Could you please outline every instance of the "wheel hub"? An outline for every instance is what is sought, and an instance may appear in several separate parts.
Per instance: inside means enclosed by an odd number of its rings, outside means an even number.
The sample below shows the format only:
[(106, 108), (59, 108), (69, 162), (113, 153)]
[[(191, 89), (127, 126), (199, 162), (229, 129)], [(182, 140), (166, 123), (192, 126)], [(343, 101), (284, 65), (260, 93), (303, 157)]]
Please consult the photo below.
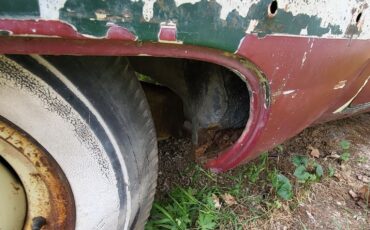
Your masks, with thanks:
[[(0, 192), (0, 229), (41, 229), (45, 226), (49, 229), (73, 229), (75, 224), (75, 210), (73, 198), (68, 182), (63, 173), (51, 156), (30, 137), (23, 133), (13, 126), (6, 122), (0, 119), (0, 159), (7, 163), (2, 163), (0, 169), (0, 179), (1, 183)], [(14, 193), (14, 185), (16, 186), (18, 195), (12, 195), (12, 199), (6, 198), (5, 194), (8, 190)], [(13, 228), (3, 227), (1, 223), (12, 224)], [(16, 207), (16, 210), (10, 211), (11, 207)], [(3, 215), (6, 221), (2, 221)], [(7, 202), (7, 206), (2, 206)]]

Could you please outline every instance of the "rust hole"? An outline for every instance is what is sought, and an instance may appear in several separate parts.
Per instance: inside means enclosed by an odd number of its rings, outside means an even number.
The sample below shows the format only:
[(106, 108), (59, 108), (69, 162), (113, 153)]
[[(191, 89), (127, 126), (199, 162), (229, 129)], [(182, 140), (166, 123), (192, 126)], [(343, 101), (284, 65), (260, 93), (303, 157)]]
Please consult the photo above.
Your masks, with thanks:
[(269, 17), (273, 17), (277, 14), (278, 6), (278, 2), (275, 0), (273, 1), (269, 4), (268, 11), (268, 15)]
[(356, 19), (356, 23), (359, 24), (360, 21), (362, 16), (362, 12), (361, 12), (357, 15)]

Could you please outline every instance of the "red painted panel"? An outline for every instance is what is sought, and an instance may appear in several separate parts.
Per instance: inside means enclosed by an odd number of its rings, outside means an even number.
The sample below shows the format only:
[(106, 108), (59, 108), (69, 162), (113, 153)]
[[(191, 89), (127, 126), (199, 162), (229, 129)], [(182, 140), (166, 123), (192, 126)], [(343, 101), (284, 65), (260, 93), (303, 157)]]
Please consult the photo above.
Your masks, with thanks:
[[(368, 75), (362, 73), (370, 58), (370, 41), (352, 41), (341, 39), (328, 39), (293, 37), (266, 37), (261, 39), (253, 36), (245, 38), (238, 51), (239, 54), (248, 58), (263, 70), (268, 77), (271, 86), (272, 102), (268, 121), (254, 151), (260, 152), (278, 144), (295, 135), (311, 124), (322, 119), (334, 118), (341, 115), (332, 113), (354, 96), (358, 90), (362, 86)], [(345, 81), (345, 85), (338, 89), (338, 84)]]
[[(14, 35), (43, 35), (49, 37), (0, 37), (0, 53), (29, 54), (33, 53), (63, 55), (120, 55), (124, 56), (147, 55), (162, 57), (170, 57), (196, 59), (211, 62), (222, 65), (241, 73), (245, 77), (251, 92), (251, 117), (241, 137), (234, 145), (214, 159), (208, 162), (207, 166), (216, 171), (224, 171), (256, 157), (259, 153), (272, 147), (295, 135), (306, 127), (316, 122), (342, 117), (342, 113), (333, 113), (356, 95), (370, 74), (370, 40), (326, 39), (302, 37), (276, 36), (268, 36), (261, 38), (251, 35), (244, 38), (241, 43), (236, 55), (213, 49), (184, 45), (149, 43), (137, 43), (133, 41), (137, 38), (124, 28), (112, 26), (104, 38), (89, 38), (77, 33), (71, 26), (55, 21), (22, 21), (0, 20), (0, 28), (11, 31)], [(245, 59), (251, 60), (267, 77), (271, 98), (271, 106), (266, 105), (266, 93), (262, 83), (264, 79), (259, 78), (245, 66)], [(369, 98), (370, 89), (368, 84), (358, 96), (353, 103), (359, 103)], [(171, 41), (175, 40), (175, 30), (172, 29), (163, 34), (163, 39)]]
[(9, 31), (11, 35), (29, 35), (48, 36), (68, 38), (83, 38), (84, 36), (80, 34), (71, 26), (65, 23), (59, 21), (45, 20), (18, 20), (4, 19), (0, 19), (0, 30)]

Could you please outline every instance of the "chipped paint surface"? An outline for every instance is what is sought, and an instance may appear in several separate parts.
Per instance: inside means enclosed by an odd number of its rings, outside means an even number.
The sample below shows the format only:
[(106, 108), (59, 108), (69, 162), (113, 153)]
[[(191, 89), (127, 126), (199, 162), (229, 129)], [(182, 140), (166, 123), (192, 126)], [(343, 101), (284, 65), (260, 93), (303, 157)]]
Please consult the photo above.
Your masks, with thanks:
[(334, 90), (341, 89), (342, 89), (346, 86), (347, 80), (344, 80), (339, 82), (334, 86), (333, 90), (334, 88)]
[(249, 34), (253, 32), (258, 24), (258, 20), (251, 20), (251, 22), (250, 22), (248, 27), (246, 31), (246, 34)]
[[(350, 24), (356, 24), (355, 19), (358, 13), (363, 11), (368, 7), (368, 3), (366, 1), (350, 0), (343, 1), (333, 0), (308, 0), (304, 1), (300, 0), (278, 0), (278, 5), (279, 11), (285, 11), (292, 14), (294, 16), (301, 15), (314, 16), (322, 19), (320, 24), (323, 28), (329, 25), (339, 25), (341, 31), (345, 31)], [(235, 10), (242, 17), (246, 17), (250, 11), (250, 8), (260, 2), (260, 0), (215, 0), (221, 7), (220, 18), (225, 21), (230, 13)], [(367, 15), (363, 15), (362, 21), (365, 34), (361, 35), (365, 38), (370, 38), (370, 24), (369, 20), (363, 20)], [(199, 0), (175, 0), (176, 6), (180, 6), (187, 3), (194, 4), (201, 1)], [(307, 27), (302, 29), (300, 35), (307, 35)], [(327, 35), (329, 37), (335, 37), (331, 30)], [(250, 27), (256, 22), (252, 20)], [(248, 29), (247, 32), (252, 32), (253, 30)], [(356, 12), (352, 12), (352, 9), (356, 9)], [(153, 17), (150, 14), (150, 19)]]
[[(363, 16), (361, 20), (364, 23), (362, 28), (363, 32), (360, 36), (365, 39), (370, 38), (370, 24), (369, 20), (365, 20), (367, 11), (368, 3), (367, 1), (349, 0), (344, 1), (332, 0), (308, 0), (304, 1), (300, 0), (279, 0), (279, 8), (286, 11), (290, 12), (295, 16), (301, 14), (311, 16), (315, 16), (321, 19), (320, 27), (326, 27), (329, 25), (338, 25), (341, 31), (346, 31), (350, 25), (356, 25), (356, 18), (359, 12), (363, 12)], [(329, 37), (337, 37), (330, 30), (326, 36)], [(355, 10), (353, 13), (353, 8)]]
[[(38, 0), (38, 7), (31, 5), (25, 9), (16, 10), (6, 5), (0, 11), (0, 19), (30, 19), (59, 20), (76, 29), (76, 33), (89, 38), (108, 38), (109, 24), (113, 24), (129, 32), (139, 41), (162, 41), (158, 35), (161, 31), (161, 23), (167, 23), (174, 22), (177, 26), (177, 42), (185, 44), (190, 44), (217, 48), (232, 52), (236, 51), (245, 34), (256, 34), (261, 37), (268, 35), (277, 36), (303, 36), (329, 38), (364, 39), (370, 39), (370, 20), (368, 20), (368, 0), (361, 1), (355, 0), (308, 0), (304, 1), (298, 0), (278, 0), (278, 9), (272, 18), (267, 15), (271, 0), (218, 0), (214, 1), (194, 0), (169, 0), (164, 2), (155, 0), (126, 0), (122, 1), (114, 0), (105, 1), (93, 0)], [(32, 32), (23, 34), (41, 35), (43, 34), (34, 28)], [(54, 30), (55, 35), (57, 36), (58, 30)]]
[(67, 0), (38, 0), (39, 4), (40, 14), (40, 18), (45, 19), (51, 20), (55, 20), (59, 19), (59, 11), (64, 5)]
[(297, 91), (295, 90), (288, 90), (286, 91), (285, 91), (281, 94), (285, 95), (288, 95), (293, 93)]
[(144, 5), (142, 11), (142, 13), (144, 20), (148, 22), (149, 21), (153, 18), (154, 10), (153, 11), (154, 6), (154, 2), (155, 4), (156, 0), (146, 0), (145, 2), (144, 0)]
[(302, 69), (304, 65), (307, 58), (307, 52), (304, 52), (303, 57), (301, 63), (301, 67)]
[(367, 84), (370, 78), (370, 75), (365, 81), (361, 87), (359, 89), (354, 96), (343, 105), (338, 108), (338, 109), (333, 112), (333, 114), (336, 114), (341, 112), (345, 110), (352, 102), (359, 94), (362, 90)]
[[(216, 0), (216, 1), (221, 7), (220, 18), (224, 20), (226, 20), (228, 15), (234, 10), (238, 12), (240, 16), (245, 17), (247, 16), (249, 9), (253, 4), (257, 4), (260, 0)], [(199, 2), (202, 0), (175, 0), (176, 6), (178, 7), (182, 5), (187, 3), (194, 4)]]
[[(297, 0), (279, 0), (278, 3), (279, 11), (284, 11), (294, 16), (303, 15), (316, 17), (320, 19), (320, 26), (324, 28), (328, 27), (330, 25), (337, 26), (340, 31), (345, 32), (352, 25), (362, 25), (358, 29), (363, 31), (359, 37), (360, 38), (366, 39), (370, 38), (370, 20), (365, 20), (367, 12), (368, 3), (366, 1), (350, 0), (342, 1), (338, 2), (338, 0), (309, 0), (305, 1)], [(221, 7), (219, 18), (225, 21), (231, 12), (236, 11), (240, 16), (245, 18), (250, 13), (250, 9), (257, 4), (264, 1), (256, 0), (215, 0)], [(148, 0), (144, 2), (143, 13), (145, 21), (150, 21), (153, 17), (153, 12), (154, 0)], [(199, 0), (175, 0), (176, 6), (178, 7), (184, 4), (195, 4), (201, 1)], [(254, 29), (259, 21), (254, 19), (250, 21), (247, 31), (247, 33), (255, 32)], [(331, 28), (325, 35), (325, 37), (342, 37), (342, 35), (338, 36)], [(308, 36), (308, 29), (306, 27), (301, 29), (299, 35)], [(356, 23), (356, 19), (359, 13), (362, 13), (362, 17), (360, 21)]]

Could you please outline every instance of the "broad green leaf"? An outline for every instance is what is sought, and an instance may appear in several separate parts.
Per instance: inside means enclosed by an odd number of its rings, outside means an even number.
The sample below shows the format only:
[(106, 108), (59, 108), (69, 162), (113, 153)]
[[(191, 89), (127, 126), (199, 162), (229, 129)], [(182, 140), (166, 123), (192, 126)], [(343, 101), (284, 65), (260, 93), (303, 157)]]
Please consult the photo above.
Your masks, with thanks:
[(293, 195), (292, 190), (292, 186), (288, 178), (281, 174), (278, 174), (274, 180), (274, 182), (273, 184), (277, 192), (277, 193), (282, 199), (287, 200), (291, 199)]
[(309, 174), (306, 170), (306, 167), (302, 165), (298, 167), (297, 167), (293, 175), (299, 180), (297, 181), (304, 182), (305, 182), (311, 178), (310, 172)]
[(302, 164), (305, 168), (308, 164), (308, 158), (306, 156), (296, 155), (297, 156), (293, 156), (292, 161), (293, 164), (297, 167), (302, 166)]

